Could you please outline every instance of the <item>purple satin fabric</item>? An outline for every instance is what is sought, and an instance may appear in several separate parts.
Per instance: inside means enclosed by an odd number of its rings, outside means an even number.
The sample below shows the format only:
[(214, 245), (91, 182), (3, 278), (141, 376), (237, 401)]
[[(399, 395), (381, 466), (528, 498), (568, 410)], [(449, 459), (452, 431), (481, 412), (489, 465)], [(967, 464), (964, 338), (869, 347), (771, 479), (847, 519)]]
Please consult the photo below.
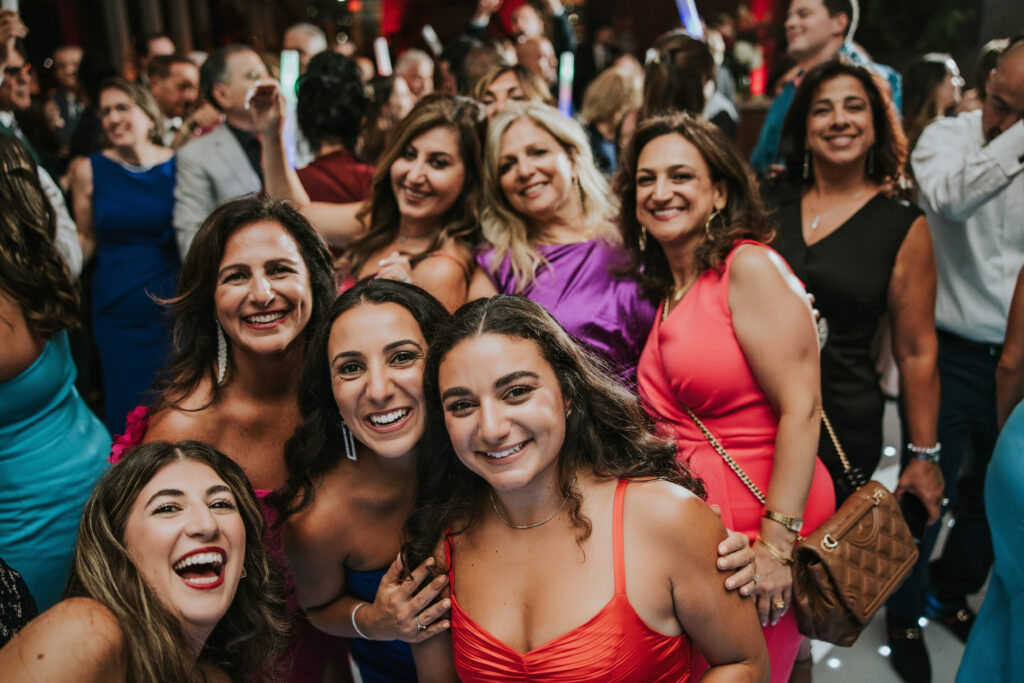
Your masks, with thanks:
[[(638, 284), (633, 279), (613, 274), (612, 269), (625, 265), (628, 259), (620, 247), (601, 238), (578, 243), (536, 246), (537, 251), (547, 259), (550, 267), (541, 267), (534, 282), (518, 293), (542, 305), (575, 337), (600, 353), (618, 376), (633, 389), (635, 384), (637, 362), (654, 321), (655, 306), (641, 295)], [(508, 254), (493, 273), (490, 268), (493, 247), (488, 246), (477, 251), (476, 260), (489, 276), (499, 293), (514, 294), (517, 288)]]

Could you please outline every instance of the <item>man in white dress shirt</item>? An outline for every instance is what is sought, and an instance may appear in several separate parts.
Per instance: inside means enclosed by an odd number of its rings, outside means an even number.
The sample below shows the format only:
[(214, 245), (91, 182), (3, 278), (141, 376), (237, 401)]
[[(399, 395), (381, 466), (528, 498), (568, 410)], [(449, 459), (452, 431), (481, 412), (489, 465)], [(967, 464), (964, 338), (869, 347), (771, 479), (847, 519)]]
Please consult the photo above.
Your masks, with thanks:
[(936, 316), (939, 339), (939, 368), (942, 390), (938, 435), (942, 447), (940, 463), (956, 519), (941, 556), (929, 566), (928, 561), (939, 527), (934, 524), (922, 538), (918, 567), (887, 604), (892, 663), (905, 681), (929, 681), (930, 667), (917, 621), (922, 615), (942, 622), (964, 641), (974, 618), (965, 597), (981, 589), (992, 563), (992, 546), (982, 498), (985, 471), (996, 439), (995, 373), (1005, 333), (1009, 307), (1016, 279), (1024, 263), (1024, 37), (1007, 49), (990, 75), (983, 109), (936, 121), (923, 132), (912, 155), (913, 168), (932, 235), (938, 269)]

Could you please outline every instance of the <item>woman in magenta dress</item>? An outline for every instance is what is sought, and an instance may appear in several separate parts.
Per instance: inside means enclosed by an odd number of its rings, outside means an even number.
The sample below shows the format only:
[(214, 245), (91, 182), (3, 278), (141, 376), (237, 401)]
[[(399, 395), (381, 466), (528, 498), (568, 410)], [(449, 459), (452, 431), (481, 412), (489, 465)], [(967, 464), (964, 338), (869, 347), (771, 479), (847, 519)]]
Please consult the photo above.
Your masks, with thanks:
[[(623, 205), (622, 230), (634, 273), (646, 293), (663, 300), (638, 368), (639, 391), (649, 412), (676, 441), (679, 457), (706, 483), (709, 503), (720, 504), (726, 526), (744, 532), (754, 541), (760, 579), (754, 593), (772, 664), (772, 681), (787, 681), (801, 640), (791, 607), (791, 556), (799, 535), (807, 535), (835, 510), (831, 479), (816, 454), (820, 419), (819, 366), (815, 326), (801, 286), (777, 254), (763, 244), (771, 235), (753, 179), (734, 144), (713, 126), (684, 115), (653, 118), (639, 127), (624, 157), (623, 170), (617, 183)], [(686, 410), (688, 406), (766, 497), (762, 503), (714, 449)]]
[[(243, 468), (262, 502), (269, 529), (266, 540), (273, 557), (282, 564), (279, 529), (271, 528), (277, 511), (265, 503), (265, 496), (285, 483), (284, 446), (299, 422), (298, 380), (308, 344), (334, 297), (333, 274), (325, 245), (306, 220), (286, 203), (251, 196), (227, 202), (205, 220), (194, 240), (182, 268), (177, 295), (170, 303), (175, 317), (175, 347), (167, 377), (155, 387), (157, 398), (150, 418), (142, 407), (130, 415), (124, 440), (115, 446), (114, 460), (126, 446), (137, 442), (194, 440), (205, 442), (232, 458)], [(350, 681), (346, 643), (317, 632), (301, 614), (293, 594), (288, 597), (293, 626), (291, 645), (280, 663), (280, 681)]]

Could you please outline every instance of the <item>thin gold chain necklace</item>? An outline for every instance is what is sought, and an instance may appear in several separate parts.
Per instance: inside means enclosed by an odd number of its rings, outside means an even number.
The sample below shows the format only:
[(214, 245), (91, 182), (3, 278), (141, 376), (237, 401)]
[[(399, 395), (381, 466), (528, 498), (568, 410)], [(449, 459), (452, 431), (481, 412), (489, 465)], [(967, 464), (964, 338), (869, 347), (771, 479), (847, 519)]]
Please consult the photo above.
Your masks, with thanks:
[[(488, 492), (492, 506), (497, 516), (506, 526), (517, 529), (528, 529), (537, 527), (547, 523), (556, 517), (564, 509), (565, 505), (569, 498), (569, 493), (566, 494), (562, 502), (556, 511), (548, 517), (543, 520), (536, 523), (525, 525), (520, 525), (514, 524), (509, 521), (501, 514), (492, 490)], [(569, 487), (571, 491), (577, 481), (575, 476)]]

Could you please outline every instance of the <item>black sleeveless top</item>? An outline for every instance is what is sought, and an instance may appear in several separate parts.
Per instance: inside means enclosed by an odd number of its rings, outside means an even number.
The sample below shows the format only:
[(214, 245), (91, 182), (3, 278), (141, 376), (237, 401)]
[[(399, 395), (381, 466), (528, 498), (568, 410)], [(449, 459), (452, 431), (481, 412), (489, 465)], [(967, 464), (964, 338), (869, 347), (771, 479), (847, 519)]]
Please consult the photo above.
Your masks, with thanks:
[[(783, 204), (776, 213), (779, 229), (773, 246), (784, 258), (815, 299), (815, 305), (828, 323), (828, 338), (821, 354), (822, 403), (839, 433), (840, 441), (853, 462), (870, 476), (881, 456), (883, 398), (871, 350), (882, 318), (886, 312), (888, 289), (897, 254), (912, 224), (922, 213), (916, 206), (877, 194), (848, 220), (821, 240), (809, 246), (803, 240), (800, 197)], [(823, 429), (821, 456), (835, 479), (842, 468)]]

